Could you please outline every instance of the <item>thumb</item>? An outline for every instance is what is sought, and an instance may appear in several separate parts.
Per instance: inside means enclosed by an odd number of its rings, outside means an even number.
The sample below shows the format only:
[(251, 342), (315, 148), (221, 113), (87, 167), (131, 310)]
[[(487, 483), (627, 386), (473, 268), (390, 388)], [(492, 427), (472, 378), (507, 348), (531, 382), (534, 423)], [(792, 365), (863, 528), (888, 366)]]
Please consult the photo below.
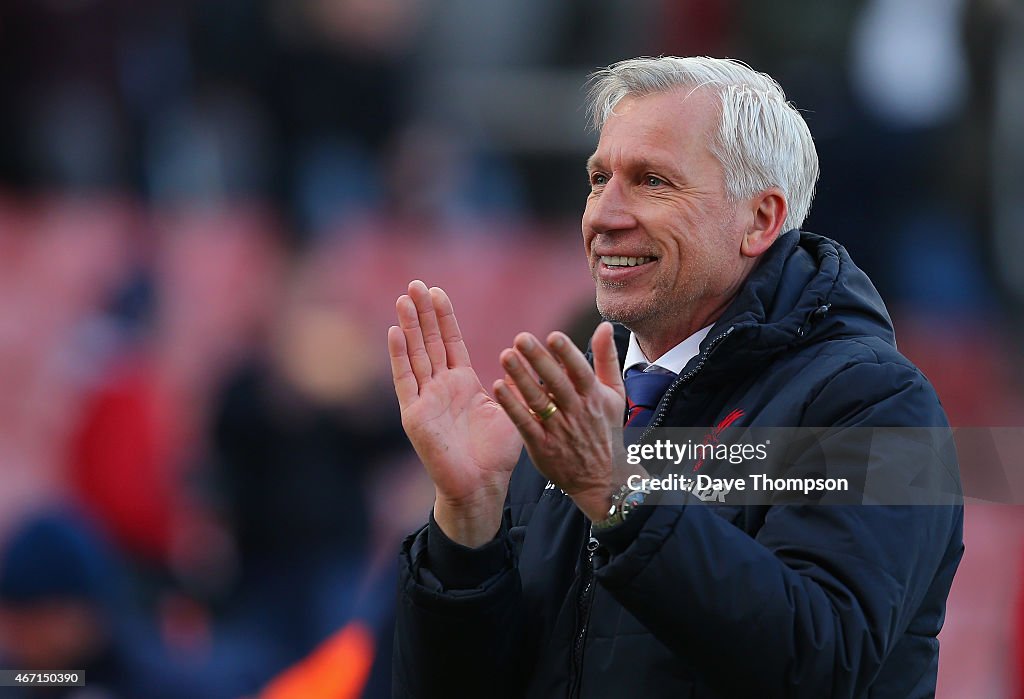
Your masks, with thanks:
[(603, 384), (612, 388), (621, 396), (625, 397), (625, 390), (622, 378), (617, 349), (614, 341), (613, 328), (612, 324), (606, 321), (598, 326), (591, 339), (591, 347), (593, 352), (594, 370), (599, 381)]

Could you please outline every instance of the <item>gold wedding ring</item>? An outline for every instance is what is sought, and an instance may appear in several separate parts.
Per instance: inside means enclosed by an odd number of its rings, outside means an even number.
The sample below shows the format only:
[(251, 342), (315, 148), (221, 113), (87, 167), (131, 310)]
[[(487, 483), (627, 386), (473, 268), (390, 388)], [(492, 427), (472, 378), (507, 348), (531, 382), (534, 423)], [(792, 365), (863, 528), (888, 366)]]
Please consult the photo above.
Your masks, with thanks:
[(536, 417), (543, 421), (548, 419), (558, 411), (558, 407), (554, 401), (550, 401), (544, 409), (538, 412), (535, 412)]

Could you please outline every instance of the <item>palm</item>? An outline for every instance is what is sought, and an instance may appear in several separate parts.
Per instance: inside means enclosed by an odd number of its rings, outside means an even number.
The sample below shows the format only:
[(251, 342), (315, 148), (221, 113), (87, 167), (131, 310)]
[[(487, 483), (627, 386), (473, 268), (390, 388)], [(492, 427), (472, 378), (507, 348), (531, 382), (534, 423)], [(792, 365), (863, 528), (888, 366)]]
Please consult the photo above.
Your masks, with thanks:
[(522, 447), (521, 437), (501, 406), (487, 394), (472, 367), (449, 300), (439, 289), (429, 293), (423, 283), (413, 282), (409, 295), (398, 301), (399, 326), (389, 330), (389, 349), (395, 386), (401, 408), (403, 426), (439, 493), (452, 502), (468, 502), (476, 499), (503, 500), (509, 477)]
[(441, 372), (420, 388), (419, 396), (402, 410), (403, 425), (413, 445), (437, 487), (452, 499), (461, 500), (481, 488), (504, 487), (523, 447), (520, 435), (500, 405), (485, 392), (474, 370), (469, 367), (458, 367)]

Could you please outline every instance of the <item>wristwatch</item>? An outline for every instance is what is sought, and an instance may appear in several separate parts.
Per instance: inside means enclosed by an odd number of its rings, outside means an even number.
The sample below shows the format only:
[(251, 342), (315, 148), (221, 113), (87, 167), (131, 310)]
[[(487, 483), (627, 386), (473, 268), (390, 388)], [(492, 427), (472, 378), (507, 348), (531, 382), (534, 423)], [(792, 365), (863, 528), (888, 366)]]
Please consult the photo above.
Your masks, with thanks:
[(608, 530), (625, 521), (633, 510), (643, 504), (650, 491), (644, 488), (635, 489), (623, 484), (611, 497), (612, 503), (604, 520), (592, 522), (592, 530), (596, 532)]

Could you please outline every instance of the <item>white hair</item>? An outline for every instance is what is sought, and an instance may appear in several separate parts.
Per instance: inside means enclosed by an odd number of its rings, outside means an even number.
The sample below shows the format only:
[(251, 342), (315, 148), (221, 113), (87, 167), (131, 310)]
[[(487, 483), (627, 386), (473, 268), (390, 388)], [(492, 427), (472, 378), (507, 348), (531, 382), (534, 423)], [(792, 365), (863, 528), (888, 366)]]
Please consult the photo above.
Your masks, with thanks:
[(682, 87), (711, 87), (718, 96), (721, 110), (718, 132), (708, 147), (722, 164), (728, 194), (735, 199), (750, 197), (772, 186), (782, 190), (789, 206), (784, 230), (800, 227), (808, 215), (819, 171), (818, 158), (810, 131), (797, 109), (789, 102), (777, 81), (737, 60), (702, 57), (683, 57), (663, 56), (655, 58), (645, 57), (622, 61), (595, 72), (590, 76), (589, 111), (593, 127), (600, 131), (618, 103), (627, 96), (637, 97), (670, 91)]

